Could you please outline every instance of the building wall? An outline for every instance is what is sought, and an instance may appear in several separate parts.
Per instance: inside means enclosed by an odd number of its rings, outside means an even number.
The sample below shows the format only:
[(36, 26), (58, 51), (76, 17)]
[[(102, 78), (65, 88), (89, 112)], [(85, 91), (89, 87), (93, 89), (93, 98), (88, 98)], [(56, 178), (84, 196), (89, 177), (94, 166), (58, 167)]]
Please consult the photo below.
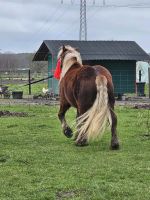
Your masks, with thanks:
[(130, 93), (135, 93), (136, 83), (136, 61), (130, 61), (112, 60), (103, 60), (101, 61), (84, 61), (83, 63), (87, 64), (87, 63), (91, 65), (95, 65), (99, 64), (105, 67), (109, 70), (112, 75), (114, 86), (116, 96), (117, 94)]
[[(48, 56), (48, 76), (53, 75), (54, 71), (56, 67), (57, 58), (56, 56), (52, 56), (50, 53)], [(52, 79), (48, 79), (48, 86), (49, 92), (51, 92), (55, 94), (59, 94), (58, 82), (59, 81), (54, 78), (50, 78)]]

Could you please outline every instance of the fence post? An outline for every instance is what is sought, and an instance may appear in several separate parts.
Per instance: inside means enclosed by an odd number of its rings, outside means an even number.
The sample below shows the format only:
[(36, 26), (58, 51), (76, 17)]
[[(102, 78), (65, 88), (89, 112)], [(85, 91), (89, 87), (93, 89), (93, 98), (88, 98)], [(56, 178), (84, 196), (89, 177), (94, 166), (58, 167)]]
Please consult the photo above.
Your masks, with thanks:
[(148, 85), (149, 89), (149, 99), (150, 97), (150, 66), (148, 69), (148, 74), (149, 86)]
[(29, 86), (29, 95), (31, 95), (31, 72), (29, 68), (28, 72), (28, 76)]

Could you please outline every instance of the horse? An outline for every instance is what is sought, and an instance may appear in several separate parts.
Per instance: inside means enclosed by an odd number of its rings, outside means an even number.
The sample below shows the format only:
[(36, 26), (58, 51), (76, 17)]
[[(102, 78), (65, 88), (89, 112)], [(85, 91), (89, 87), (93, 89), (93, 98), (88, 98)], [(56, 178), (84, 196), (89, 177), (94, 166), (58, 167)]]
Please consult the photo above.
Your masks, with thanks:
[(69, 138), (73, 137), (73, 132), (67, 123), (65, 118), (65, 114), (67, 110), (71, 107), (76, 108), (77, 112), (77, 116), (76, 120), (77, 124), (77, 132), (75, 135), (75, 144), (78, 146), (84, 146), (88, 145), (90, 140), (95, 138), (101, 136), (108, 125), (110, 126), (111, 130), (111, 143), (110, 147), (113, 151), (119, 149), (119, 143), (117, 135), (117, 117), (114, 111), (114, 106), (115, 102), (113, 82), (112, 81), (112, 77), (109, 71), (104, 67), (100, 65), (93, 66), (83, 65), (80, 53), (77, 49), (69, 45), (63, 45), (60, 49), (58, 53), (57, 59), (58, 59), (60, 75), (59, 76), (59, 84), (60, 106), (58, 116), (59, 120), (60, 120), (64, 135)]

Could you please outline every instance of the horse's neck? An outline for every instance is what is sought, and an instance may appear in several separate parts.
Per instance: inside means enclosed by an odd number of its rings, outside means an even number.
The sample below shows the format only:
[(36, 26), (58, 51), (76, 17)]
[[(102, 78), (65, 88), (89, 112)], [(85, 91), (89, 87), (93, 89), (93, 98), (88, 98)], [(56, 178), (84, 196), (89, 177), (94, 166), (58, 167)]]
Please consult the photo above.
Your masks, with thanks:
[(71, 59), (67, 61), (66, 61), (63, 66), (63, 69), (61, 73), (60, 82), (61, 80), (72, 66), (75, 64), (78, 64), (78, 67), (82, 67), (82, 65), (75, 60), (77, 59)]

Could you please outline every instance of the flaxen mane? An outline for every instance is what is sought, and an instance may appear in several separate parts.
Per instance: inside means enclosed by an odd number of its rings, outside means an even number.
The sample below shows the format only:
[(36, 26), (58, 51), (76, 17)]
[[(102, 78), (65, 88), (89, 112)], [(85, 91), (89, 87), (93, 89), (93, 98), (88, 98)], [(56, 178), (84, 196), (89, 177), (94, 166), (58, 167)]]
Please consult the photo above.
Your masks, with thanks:
[[(72, 47), (68, 45), (65, 46), (68, 52), (63, 61), (63, 66), (61, 75), (60, 80), (61, 82), (61, 80), (65, 75), (74, 62), (79, 62), (82, 66), (82, 62), (81, 57), (79, 52), (78, 52)], [(63, 49), (62, 46), (58, 54), (57, 58), (59, 59), (61, 54), (62, 54)]]

